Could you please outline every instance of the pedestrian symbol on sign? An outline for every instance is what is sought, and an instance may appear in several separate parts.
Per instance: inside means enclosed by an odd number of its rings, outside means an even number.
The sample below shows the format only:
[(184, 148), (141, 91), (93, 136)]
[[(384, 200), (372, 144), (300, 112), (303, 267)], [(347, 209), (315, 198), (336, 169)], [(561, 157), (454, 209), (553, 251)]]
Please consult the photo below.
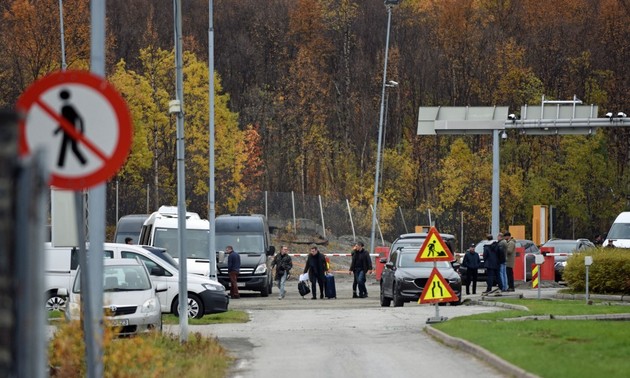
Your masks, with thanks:
[[(82, 134), (85, 132), (85, 128), (83, 119), (72, 105), (69, 100), (71, 96), (68, 90), (65, 89), (60, 91), (59, 97), (63, 100), (63, 105), (61, 109), (61, 113), (62, 121), (54, 132), (55, 135), (62, 131), (63, 136), (59, 153), (57, 164), (60, 168), (65, 165), (66, 151), (68, 144), (70, 144), (72, 151), (81, 164), (81, 165), (85, 165), (87, 161), (81, 151), (80, 152), (77, 139), (72, 136), (72, 131)], [(64, 120), (68, 123), (63, 122)]]
[(112, 85), (99, 76), (83, 71), (64, 71), (51, 74), (36, 81), (21, 95), (16, 104), (16, 109), (24, 115), (20, 125), (20, 156), (26, 156), (41, 148), (47, 155), (46, 161), (50, 174), (50, 185), (58, 188), (78, 190), (87, 189), (104, 182), (112, 177), (124, 163), (130, 150), (133, 130), (130, 113), (124, 100)]

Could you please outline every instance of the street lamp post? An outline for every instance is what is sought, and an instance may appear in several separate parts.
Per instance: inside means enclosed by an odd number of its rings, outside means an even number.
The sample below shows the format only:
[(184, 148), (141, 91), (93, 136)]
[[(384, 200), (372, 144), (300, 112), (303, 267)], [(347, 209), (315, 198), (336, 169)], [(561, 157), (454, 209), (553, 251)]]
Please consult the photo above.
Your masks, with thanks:
[[(389, 90), (386, 90), (385, 95), (385, 109), (383, 125), (383, 134), (381, 147), (378, 153), (379, 153), (381, 165), (380, 169), (379, 182), (379, 188), (380, 186), (382, 189), (384, 165), (383, 151), (385, 147), (386, 135), (387, 127), (388, 123), (389, 95)], [(390, 79), (386, 84), (386, 89), (396, 88), (399, 83)]]
[(385, 50), (384, 59), (384, 65), (382, 83), (381, 103), (380, 108), (379, 124), (377, 148), (377, 159), (375, 167), (374, 197), (373, 200), (372, 223), (370, 239), (370, 254), (374, 253), (376, 219), (378, 200), (378, 189), (381, 160), (380, 150), (381, 151), (383, 128), (385, 101), (385, 94), (387, 82), (387, 70), (388, 54), (391, 20), (392, 8), (400, 3), (400, 0), (385, 0), (385, 4), (388, 16), (387, 21), (387, 29)]

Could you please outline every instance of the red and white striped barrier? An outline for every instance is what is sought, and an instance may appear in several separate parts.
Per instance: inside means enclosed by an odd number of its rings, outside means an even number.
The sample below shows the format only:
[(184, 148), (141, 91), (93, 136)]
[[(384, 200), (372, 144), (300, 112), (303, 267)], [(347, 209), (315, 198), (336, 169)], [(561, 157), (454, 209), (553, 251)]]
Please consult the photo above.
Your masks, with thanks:
[[(343, 254), (332, 253), (328, 253), (323, 255), (330, 257), (351, 257), (352, 255), (351, 253)], [(310, 255), (310, 253), (307, 253), (303, 254), (288, 254), (289, 256), (298, 257), (305, 257), (309, 255)], [(368, 254), (372, 257), (376, 257), (380, 256), (380, 254)]]

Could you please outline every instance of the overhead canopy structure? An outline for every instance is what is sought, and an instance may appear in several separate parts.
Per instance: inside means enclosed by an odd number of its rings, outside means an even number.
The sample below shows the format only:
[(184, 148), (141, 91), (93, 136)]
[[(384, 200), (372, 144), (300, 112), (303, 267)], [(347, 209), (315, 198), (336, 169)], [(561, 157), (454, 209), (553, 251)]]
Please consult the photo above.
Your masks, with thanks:
[(505, 122), (508, 118), (508, 106), (476, 107), (447, 107), (437, 106), (435, 107), (420, 107), (419, 110), (417, 135), (424, 135), (449, 134), (491, 134), (493, 130), (500, 130), (505, 129)]

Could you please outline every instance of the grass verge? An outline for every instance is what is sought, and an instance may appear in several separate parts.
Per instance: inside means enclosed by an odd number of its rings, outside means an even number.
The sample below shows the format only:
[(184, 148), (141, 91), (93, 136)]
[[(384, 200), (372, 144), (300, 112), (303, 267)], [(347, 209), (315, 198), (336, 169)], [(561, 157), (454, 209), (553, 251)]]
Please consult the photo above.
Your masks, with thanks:
[(504, 319), (535, 315), (573, 315), (630, 313), (630, 306), (589, 305), (581, 301), (502, 300), (502, 302), (516, 304), (528, 307), (530, 311), (509, 310), (452, 319), (447, 322), (433, 325), (434, 327), (452, 336), (467, 340), (486, 349), (507, 361), (541, 377), (587, 377), (596, 376), (617, 377), (627, 377), (630, 370), (630, 361), (627, 357), (630, 353), (630, 327), (627, 322), (613, 321), (575, 320), (538, 320), (504, 321)]
[[(187, 324), (194, 325), (218, 324), (221, 323), (245, 323), (249, 321), (249, 316), (246, 312), (237, 310), (229, 310), (226, 312), (206, 315), (199, 319), (189, 319)], [(162, 314), (162, 320), (164, 325), (175, 325), (179, 324), (179, 318), (172, 314)]]

